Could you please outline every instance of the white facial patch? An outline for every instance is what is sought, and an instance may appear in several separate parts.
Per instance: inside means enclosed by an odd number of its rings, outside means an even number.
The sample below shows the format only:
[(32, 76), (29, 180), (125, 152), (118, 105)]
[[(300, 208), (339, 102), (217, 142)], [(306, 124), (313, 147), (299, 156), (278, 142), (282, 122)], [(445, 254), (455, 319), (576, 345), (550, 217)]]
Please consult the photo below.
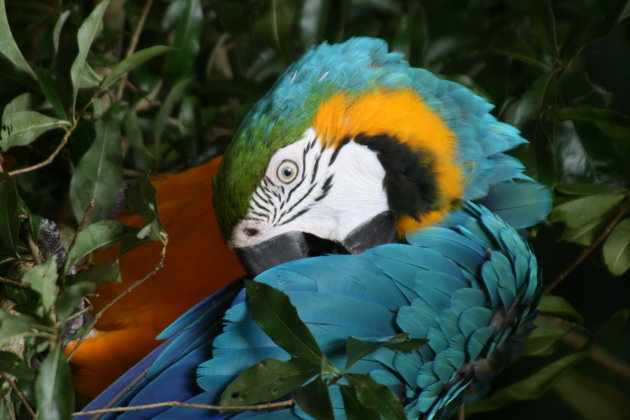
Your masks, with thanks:
[(252, 194), (247, 215), (234, 229), (230, 245), (234, 248), (252, 246), (284, 233), (297, 231), (312, 234), (322, 238), (340, 242), (353, 230), (389, 208), (383, 184), (385, 172), (374, 151), (351, 140), (337, 148), (325, 148), (312, 128), (306, 131), (300, 140), (277, 151), (270, 160), (265, 176)]

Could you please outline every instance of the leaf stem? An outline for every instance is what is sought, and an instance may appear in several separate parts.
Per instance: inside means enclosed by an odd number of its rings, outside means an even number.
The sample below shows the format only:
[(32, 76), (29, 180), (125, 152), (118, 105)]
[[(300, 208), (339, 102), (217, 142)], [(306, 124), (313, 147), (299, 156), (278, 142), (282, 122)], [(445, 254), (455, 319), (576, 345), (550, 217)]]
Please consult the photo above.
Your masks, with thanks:
[(48, 156), (45, 160), (29, 167), (23, 168), (8, 172), (9, 176), (14, 177), (26, 173), (31, 172), (46, 166), (50, 164), (66, 145), (70, 136), (76, 127), (76, 123), (66, 131), (62, 140), (52, 154)]
[(164, 240), (160, 255), (160, 259), (154, 268), (147, 274), (133, 283), (109, 302), (100, 311), (96, 313), (93, 320), (79, 339), (77, 343), (69, 354), (67, 359), (70, 360), (95, 326), (105, 312), (121, 299), (138, 286), (145, 282), (148, 279), (156, 274), (164, 265), (164, 264), (168, 242), (168, 236), (166, 236)]
[(0, 276), (0, 282), (13, 285), (18, 287), (25, 288), (29, 289), (30, 287), (26, 284)]
[(548, 294), (572, 272), (585, 258), (589, 256), (600, 243), (608, 236), (630, 208), (630, 202), (620, 207), (620, 208), (612, 220), (593, 242), (589, 247), (585, 249), (571, 265), (559, 275), (544, 289), (543, 293)]
[(163, 407), (184, 407), (214, 410), (244, 411), (249, 410), (259, 411), (271, 409), (288, 407), (293, 406), (296, 402), (292, 399), (276, 402), (244, 406), (222, 406), (199, 404), (187, 403), (175, 401), (165, 402), (135, 406), (100, 409), (76, 412), (72, 414), (73, 417), (87, 415), (115, 412), (135, 411)]
[(12, 378), (8, 374), (2, 373), (0, 374), (10, 386), (24, 405), (31, 415), (34, 420), (36, 418), (36, 414), (26, 398), (16, 385)]
[(95, 206), (96, 202), (95, 198), (91, 198), (79, 224), (74, 235), (70, 244), (67, 250), (68, 256), (75, 245), (78, 235), (85, 226), (90, 215), (92, 211)]
[[(140, 35), (142, 31), (151, 8), (154, 0), (146, 0), (139, 20), (131, 39), (127, 50), (124, 58), (130, 57), (136, 50)], [(117, 92), (115, 97), (118, 101), (122, 98), (127, 82), (128, 77), (128, 73), (125, 73), (122, 77), (119, 83)]]

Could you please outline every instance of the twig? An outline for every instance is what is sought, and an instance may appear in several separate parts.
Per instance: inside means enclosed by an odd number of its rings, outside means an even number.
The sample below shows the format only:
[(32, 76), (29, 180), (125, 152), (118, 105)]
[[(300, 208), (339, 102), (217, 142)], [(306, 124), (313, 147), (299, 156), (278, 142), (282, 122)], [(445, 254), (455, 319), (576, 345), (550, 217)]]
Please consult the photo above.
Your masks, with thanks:
[(465, 418), (465, 404), (463, 403), (462, 402), (459, 406), (457, 414), (457, 420), (464, 420)]
[(72, 358), (89, 333), (95, 326), (105, 312), (121, 299), (138, 286), (154, 275), (163, 267), (168, 243), (168, 237), (166, 237), (161, 250), (159, 262), (157, 264), (148, 274), (137, 280), (114, 298), (98, 312), (95, 314), (94, 318), (68, 356), (68, 361)]
[(545, 314), (539, 314), (539, 319), (567, 331), (567, 333), (561, 339), (562, 342), (577, 350), (582, 350), (588, 346), (587, 353), (587, 357), (596, 363), (613, 373), (629, 381), (630, 381), (630, 366), (609, 353), (601, 347), (592, 343), (589, 338), (575, 330), (572, 324), (560, 318)]
[(292, 399), (284, 401), (254, 405), (244, 406), (222, 406), (188, 403), (175, 401), (150, 404), (126, 407), (119, 407), (76, 412), (72, 413), (72, 417), (113, 412), (135, 411), (163, 407), (184, 407), (214, 410), (241, 411), (250, 410), (259, 411), (293, 406), (296, 402)]
[(46, 166), (50, 164), (66, 145), (70, 136), (74, 130), (76, 126), (76, 125), (68, 129), (65, 134), (62, 140), (55, 150), (43, 161), (29, 167), (18, 169), (13, 171), (9, 171), (8, 174), (12, 177), (26, 173), (31, 172)]
[(68, 248), (67, 253), (69, 254), (75, 245), (78, 235), (84, 227), (91, 213), (95, 206), (96, 202), (95, 198), (91, 198), (84, 212), (81, 220), (78, 226), (70, 244)]
[(574, 270), (583, 260), (591, 254), (594, 250), (610, 233), (630, 208), (630, 204), (624, 204), (619, 210), (613, 219), (593, 242), (589, 247), (585, 249), (573, 263), (564, 271), (559, 275), (544, 289), (544, 293), (548, 294)]
[(23, 288), (31, 288), (26, 284), (0, 276), (0, 282), (6, 283), (9, 284)]
[(34, 419), (36, 418), (36, 414), (32, 407), (30, 405), (28, 401), (23, 394), (16, 385), (13, 380), (10, 376), (4, 373), (1, 373), (1, 375), (10, 386), (22, 402), (31, 415)]
[[(152, 6), (153, 0), (146, 0), (138, 24), (135, 29), (126, 52), (125, 58), (129, 57), (135, 52), (139, 39), (141, 33), (146, 21), (149, 12)], [(122, 77), (119, 83), (118, 88), (116, 95), (116, 99), (119, 100), (121, 99), (125, 88), (128, 76), (128, 73), (125, 73)]]
[(27, 240), (30, 251), (33, 257), (33, 259), (36, 265), (40, 265), (42, 263), (40, 250), (39, 250), (38, 246), (29, 231), (27, 235)]

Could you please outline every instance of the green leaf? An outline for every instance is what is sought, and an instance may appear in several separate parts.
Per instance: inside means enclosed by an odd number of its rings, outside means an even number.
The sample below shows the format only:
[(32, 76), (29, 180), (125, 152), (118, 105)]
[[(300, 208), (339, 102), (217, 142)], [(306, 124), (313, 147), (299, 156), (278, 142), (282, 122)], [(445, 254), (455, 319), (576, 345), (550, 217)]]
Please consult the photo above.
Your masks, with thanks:
[(26, 60), (20, 51), (12, 35), (7, 16), (4, 0), (0, 0), (0, 54), (4, 55), (15, 67), (29, 74), (35, 78), (35, 74)]
[(245, 370), (229, 384), (221, 396), (220, 404), (226, 406), (235, 406), (248, 405), (276, 400), (289, 393), (320, 372), (320, 366), (298, 358), (294, 358), (284, 362), (273, 359), (266, 359)]
[(67, 19), (70, 15), (70, 10), (66, 10), (60, 14), (55, 23), (52, 36), (53, 42), (53, 50), (56, 55), (59, 48), (59, 42), (61, 31)]
[(6, 119), (12, 114), (16, 112), (21, 111), (27, 110), (31, 107), (32, 97), (31, 93), (24, 93), (17, 96), (12, 100), (5, 106), (3, 111), (2, 120), (3, 124)]
[(85, 295), (91, 292), (95, 289), (96, 285), (94, 282), (85, 281), (81, 281), (64, 289), (60, 295), (55, 304), (57, 319), (60, 321), (65, 321), (69, 316), (73, 314)]
[(607, 193), (605, 194), (595, 194), (575, 199), (564, 203), (555, 207), (552, 211), (549, 218), (550, 222), (563, 222), (569, 227), (578, 227), (602, 217), (615, 208), (625, 197), (625, 193)]
[(34, 322), (31, 318), (24, 315), (14, 315), (9, 313), (4, 310), (0, 309), (0, 347), (12, 340), (25, 335), (29, 333)]
[(32, 370), (24, 361), (24, 360), (14, 353), (6, 351), (0, 351), (0, 371), (11, 375), (17, 378), (18, 381), (22, 380), (29, 381), (34, 378), (34, 374)]
[(624, 308), (618, 311), (599, 327), (598, 332), (601, 333), (616, 333), (624, 329), (627, 325), (630, 318), (630, 308)]
[[(168, 235), (161, 223), (159, 216), (156, 198), (156, 191), (147, 175), (142, 177), (128, 189), (125, 194), (127, 203), (131, 210), (147, 221), (147, 225), (139, 233), (138, 237), (142, 239), (147, 239), (155, 241), (159, 241), (164, 244)], [(146, 228), (147, 232), (145, 235), (143, 231)]]
[(94, 265), (88, 269), (80, 272), (77, 277), (77, 282), (89, 282), (98, 285), (103, 281), (107, 281), (119, 283), (123, 281), (120, 272), (119, 260), (114, 261), (107, 261), (103, 263)]
[(557, 70), (546, 72), (536, 80), (518, 102), (511, 107), (508, 118), (508, 122), (518, 127), (522, 127), (528, 122), (540, 117), (543, 109), (550, 96), (550, 92), (555, 84), (557, 76)]
[(329, 11), (331, 4), (330, 0), (307, 0), (302, 2), (300, 13), (299, 24), (301, 38), (304, 45), (315, 45), (325, 39), (323, 35), (326, 28), (326, 24)]
[(340, 388), (344, 404), (344, 410), (348, 420), (380, 420), (381, 418), (377, 412), (367, 408), (362, 404), (359, 401), (354, 388), (346, 385), (340, 385)]
[(623, 274), (630, 269), (630, 218), (626, 218), (617, 225), (604, 242), (603, 248), (604, 262), (612, 274), (619, 276)]
[(201, 34), (203, 23), (204, 15), (200, 0), (183, 0), (184, 6), (179, 17), (173, 41), (173, 47), (178, 48), (177, 52), (169, 55), (166, 59), (164, 73), (168, 79), (177, 80), (190, 77), (193, 73), (195, 61), (199, 51)]
[(556, 111), (555, 116), (560, 120), (584, 121), (594, 123), (608, 136), (614, 138), (630, 138), (630, 117), (613, 110), (590, 107), (566, 107)]
[(536, 329), (523, 341), (524, 347), (523, 355), (547, 355), (552, 353), (554, 348), (554, 344), (565, 335), (566, 335), (567, 331), (561, 328), (556, 327), (543, 317), (539, 316), (536, 320)]
[(625, 419), (630, 411), (630, 401), (626, 393), (601, 381), (573, 371), (569, 373), (562, 378), (554, 385), (553, 389), (561, 398), (563, 402), (573, 409), (575, 413), (579, 418), (587, 420), (616, 419)]
[(333, 410), (327, 386), (323, 379), (319, 375), (316, 379), (304, 386), (293, 391), (292, 396), (300, 408), (306, 413), (316, 419), (334, 419)]
[(73, 88), (73, 105), (76, 101), (76, 99), (81, 82), (85, 77), (85, 73), (89, 71), (86, 60), (91, 46), (93, 42), (102, 29), (102, 17), (111, 0), (103, 0), (98, 4), (80, 26), (77, 36), (78, 44), (78, 53), (71, 67), (71, 77)]
[(385, 341), (370, 341), (360, 340), (352, 336), (348, 337), (346, 344), (347, 360), (345, 369), (347, 372), (349, 368), (357, 362), (366, 356), (373, 353), (381, 348), (385, 347), (394, 350), (408, 352), (417, 350), (429, 341), (425, 339), (411, 339), (408, 337), (409, 333), (400, 333)]
[(130, 107), (124, 119), (124, 130), (131, 146), (131, 150), (135, 166), (140, 170), (144, 171), (155, 165), (154, 161), (155, 159), (145, 146), (142, 133), (138, 119), (137, 113), (134, 107)]
[(112, 116), (106, 114), (95, 124), (96, 136), (91, 146), (81, 159), (72, 176), (70, 187), (70, 197), (76, 221), (80, 221), (91, 200), (95, 199), (96, 203), (90, 215), (88, 222), (106, 218), (108, 210), (116, 203), (123, 185), (122, 156), (122, 146), (120, 140), (120, 134), (118, 126)]
[(168, 118), (171, 114), (174, 106), (183, 96), (186, 90), (192, 84), (192, 79), (184, 79), (176, 83), (167, 96), (159, 110), (154, 123), (154, 138), (156, 143), (158, 143), (162, 135)]
[(61, 347), (57, 347), (48, 354), (40, 366), (40, 371), (35, 383), (36, 400), (37, 404), (38, 420), (65, 420), (70, 418), (74, 407), (74, 395), (68, 363)]
[[(512, 30), (507, 31), (500, 31), (494, 35), (487, 50), (489, 52), (505, 55), (514, 59), (536, 67), (543, 70), (549, 74), (554, 74), (550, 71), (552, 67), (544, 61), (531, 46), (527, 43)], [(539, 80), (546, 80), (544, 76)]]
[(126, 58), (114, 66), (104, 79), (100, 82), (100, 90), (107, 90), (113, 83), (125, 74), (131, 71), (145, 62), (160, 55), (177, 50), (178, 49), (168, 46), (164, 46), (158, 45), (141, 50)]
[(398, 419), (405, 420), (406, 416), (402, 405), (394, 393), (386, 386), (378, 383), (368, 375), (354, 374), (346, 374), (345, 376), (350, 384), (355, 390), (358, 400), (364, 406), (377, 412), (383, 417), (389, 419)]
[(35, 290), (41, 297), (43, 307), (47, 311), (51, 308), (57, 297), (58, 289), (56, 281), (58, 277), (57, 272), (56, 256), (54, 256), (45, 262), (32, 268), (22, 276), (22, 282), (30, 285), (31, 289)]
[(466, 405), (466, 415), (494, 410), (516, 402), (534, 399), (541, 397), (564, 374), (570, 370), (586, 357), (586, 352), (578, 352), (561, 358), (534, 370), (530, 369), (533, 373), (524, 379), (500, 389), (490, 396), (471, 405)]
[(67, 121), (47, 116), (37, 112), (27, 110), (8, 114), (3, 120), (2, 128), (0, 131), (0, 148), (5, 151), (14, 146), (23, 146), (29, 144), (42, 134), (50, 130), (60, 128), (69, 128), (72, 124)]
[(17, 253), (17, 248), (18, 236), (20, 224), (18, 208), (19, 208), (19, 196), (13, 179), (7, 173), (0, 173), (0, 239), (12, 252)]
[(589, 195), (603, 193), (619, 193), (623, 191), (618, 188), (605, 185), (601, 185), (578, 182), (561, 182), (556, 185), (555, 189), (560, 192), (570, 195)]
[(253, 311), (253, 319), (260, 328), (278, 345), (292, 355), (315, 364), (320, 365), (325, 356), (306, 325), (301, 321), (295, 308), (285, 294), (268, 285), (250, 280), (244, 280), (247, 291), (248, 301)]
[(63, 89), (64, 83), (59, 76), (59, 75), (54, 72), (44, 69), (37, 69), (36, 72), (38, 81), (43, 92), (57, 114), (67, 121), (67, 116), (62, 98), (59, 92)]
[(542, 45), (547, 53), (548, 53), (553, 57), (557, 56), (558, 50), (556, 28), (556, 21), (553, 10), (549, 1), (547, 0), (536, 0), (529, 3), (533, 11), (532, 20), (532, 28), (535, 35)]
[(582, 324), (584, 323), (584, 318), (569, 302), (560, 296), (548, 295), (544, 295), (539, 303), (538, 310), (540, 312), (551, 314), (555, 316)]
[(125, 226), (117, 221), (111, 220), (102, 220), (88, 226), (78, 233), (75, 244), (68, 254), (64, 269), (64, 274), (68, 273), (69, 269), (83, 258), (87, 256), (97, 249), (103, 249), (113, 245), (121, 240), (125, 232)]

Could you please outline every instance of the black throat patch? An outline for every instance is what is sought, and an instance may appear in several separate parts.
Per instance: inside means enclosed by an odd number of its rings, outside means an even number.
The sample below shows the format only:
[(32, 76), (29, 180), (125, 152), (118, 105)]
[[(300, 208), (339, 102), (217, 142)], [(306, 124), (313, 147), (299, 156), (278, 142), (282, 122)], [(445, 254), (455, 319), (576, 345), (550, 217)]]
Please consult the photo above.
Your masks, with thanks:
[(376, 152), (379, 159), (386, 173), (384, 180), (384, 186), (388, 199), (389, 205), (396, 219), (403, 215), (408, 215), (418, 220), (419, 216), (437, 208), (439, 196), (434, 165), (433, 157), (421, 151), (413, 150), (399, 141), (396, 137), (385, 134), (373, 136), (368, 136), (360, 133), (354, 140), (358, 144), (364, 145)]

